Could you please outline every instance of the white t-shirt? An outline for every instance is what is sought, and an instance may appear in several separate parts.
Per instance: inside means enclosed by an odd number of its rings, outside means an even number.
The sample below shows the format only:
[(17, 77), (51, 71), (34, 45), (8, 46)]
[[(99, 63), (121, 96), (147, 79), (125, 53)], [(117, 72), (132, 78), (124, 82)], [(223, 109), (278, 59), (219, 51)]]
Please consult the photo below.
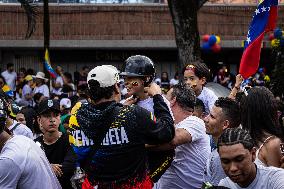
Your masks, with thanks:
[(44, 152), (30, 139), (24, 136), (13, 136), (5, 145), (2, 150), (0, 156), (0, 188), (10, 189), (14, 189), (18, 188), (23, 189), (60, 189), (61, 187), (54, 173), (53, 172)]
[(271, 167), (265, 167), (258, 165), (257, 166), (257, 172), (256, 177), (252, 183), (247, 187), (245, 188), (240, 187), (237, 183), (235, 183), (228, 177), (225, 178), (220, 181), (219, 186), (223, 186), (227, 187), (231, 189), (284, 189), (284, 170), (279, 168)]
[(31, 139), (33, 139), (33, 134), (31, 130), (25, 125), (18, 122), (14, 120), (13, 119), (13, 123), (8, 129), (15, 135), (22, 135), (27, 137)]
[(213, 91), (205, 87), (204, 86), (201, 93), (197, 98), (199, 99), (204, 103), (205, 109), (206, 114), (209, 114), (215, 102), (218, 98)]
[(49, 93), (49, 89), (47, 85), (45, 84), (44, 84), (39, 87), (35, 87), (33, 91), (34, 94), (38, 93), (42, 93), (44, 96), (49, 98), (50, 97)]
[(16, 72), (11, 72), (11, 73), (6, 70), (7, 71), (2, 72), (2, 74), (1, 74), (4, 78), (7, 84), (10, 88), (12, 91), (16, 91), (16, 82), (17, 76)]
[(27, 95), (33, 94), (31, 93), (33, 92), (31, 87), (27, 84), (25, 85), (24, 86), (22, 90), (22, 100), (28, 102), (29, 105), (32, 106), (32, 99), (28, 100), (24, 97)]
[[(149, 97), (149, 98), (143, 100), (139, 100), (137, 103), (137, 105), (153, 113), (154, 115), (154, 107), (153, 109), (154, 105), (153, 98)], [(166, 103), (168, 107), (172, 117), (173, 119), (173, 114), (170, 107), (170, 102), (162, 95), (163, 98), (165, 103)]]
[(171, 165), (158, 181), (157, 188), (162, 189), (167, 189), (171, 188), (178, 189), (176, 188), (185, 189), (197, 189), (201, 188), (203, 182), (204, 170), (205, 166), (211, 150), (210, 145), (210, 141), (209, 137), (206, 133), (204, 121), (194, 116), (190, 116), (185, 119), (176, 125), (176, 129), (180, 128), (184, 129), (191, 134), (192, 140), (191, 142), (175, 147), (175, 157)]
[(170, 85), (172, 86), (178, 84), (179, 82), (179, 80), (172, 78), (170, 81)]
[(63, 78), (60, 76), (58, 76), (55, 81), (55, 83), (60, 83), (61, 87), (57, 89), (53, 88), (52, 90), (52, 94), (53, 93), (57, 95), (61, 95), (62, 94), (61, 90), (62, 90), (63, 83), (64, 85)]

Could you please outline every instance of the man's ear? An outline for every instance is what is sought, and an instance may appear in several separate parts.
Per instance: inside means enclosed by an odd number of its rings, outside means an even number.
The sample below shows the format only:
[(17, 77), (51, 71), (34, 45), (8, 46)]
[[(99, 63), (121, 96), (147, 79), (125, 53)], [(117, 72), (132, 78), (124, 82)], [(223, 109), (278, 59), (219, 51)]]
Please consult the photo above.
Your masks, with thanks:
[(252, 155), (252, 162), (254, 162), (256, 158), (256, 151), (257, 151), (256, 147), (253, 147), (250, 152)]
[(39, 123), (37, 124), (40, 125), (40, 120), (41, 120), (39, 116), (37, 116), (37, 120), (35, 120)]
[(227, 127), (228, 129), (230, 124), (229, 120), (225, 120), (223, 123), (223, 130), (227, 129)]
[(206, 84), (206, 77), (203, 77), (200, 79), (203, 86), (204, 85)]
[(116, 94), (120, 94), (120, 89), (117, 83), (115, 85), (115, 90), (114, 91)]

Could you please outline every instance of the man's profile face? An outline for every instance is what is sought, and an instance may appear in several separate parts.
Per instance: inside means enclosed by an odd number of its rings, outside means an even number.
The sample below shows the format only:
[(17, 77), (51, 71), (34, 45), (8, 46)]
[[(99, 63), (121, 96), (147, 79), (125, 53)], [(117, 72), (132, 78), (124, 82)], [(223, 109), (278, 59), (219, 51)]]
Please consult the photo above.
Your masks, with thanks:
[(253, 163), (255, 159), (255, 152), (256, 152), (255, 148), (249, 151), (249, 150), (244, 148), (244, 147), (241, 143), (237, 143), (239, 144), (219, 146), (219, 154), (221, 161), (222, 166), (224, 171), (229, 178), (234, 182), (240, 185), (241, 186), (245, 186), (248, 184), (250, 184), (250, 180), (252, 177), (253, 172), (255, 164)]
[(130, 96), (133, 95), (134, 95), (140, 92), (144, 91), (144, 83), (142, 79), (138, 77), (125, 77), (125, 86), (127, 89), (127, 91)]
[(219, 137), (222, 134), (223, 130), (224, 123), (222, 109), (223, 108), (217, 107), (214, 105), (210, 111), (210, 114), (206, 117), (204, 119), (205, 124), (206, 128), (206, 133), (211, 135), (215, 137)]

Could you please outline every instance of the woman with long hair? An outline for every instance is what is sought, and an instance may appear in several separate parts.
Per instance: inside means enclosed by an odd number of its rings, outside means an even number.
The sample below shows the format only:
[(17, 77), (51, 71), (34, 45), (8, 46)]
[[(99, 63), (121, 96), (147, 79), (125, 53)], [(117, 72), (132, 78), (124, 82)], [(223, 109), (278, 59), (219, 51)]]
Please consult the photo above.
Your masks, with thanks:
[(244, 129), (247, 129), (250, 133), (253, 139), (258, 150), (257, 150), (255, 163), (265, 166), (269, 166), (280, 167), (280, 160), (282, 156), (280, 149), (280, 144), (284, 138), (283, 130), (280, 126), (277, 114), (277, 102), (275, 98), (271, 91), (264, 87), (254, 87), (249, 90), (247, 95), (241, 99), (241, 123)]

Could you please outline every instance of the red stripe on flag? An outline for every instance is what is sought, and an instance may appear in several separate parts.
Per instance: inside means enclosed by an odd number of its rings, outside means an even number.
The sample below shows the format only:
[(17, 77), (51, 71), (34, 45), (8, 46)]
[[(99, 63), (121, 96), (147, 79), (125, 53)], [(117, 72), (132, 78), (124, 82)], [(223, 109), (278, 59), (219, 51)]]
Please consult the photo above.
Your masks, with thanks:
[(56, 75), (54, 73), (50, 72), (49, 72), (51, 77), (54, 78), (56, 78)]
[(243, 53), (241, 60), (239, 72), (243, 77), (245, 79), (249, 78), (251, 75), (255, 74), (258, 68), (259, 64), (261, 48), (261, 46), (264, 35), (265, 32), (262, 32), (245, 50)]
[(268, 22), (265, 30), (266, 32), (269, 31), (273, 30), (276, 26), (277, 14), (277, 6), (271, 6), (270, 8), (270, 12)]

